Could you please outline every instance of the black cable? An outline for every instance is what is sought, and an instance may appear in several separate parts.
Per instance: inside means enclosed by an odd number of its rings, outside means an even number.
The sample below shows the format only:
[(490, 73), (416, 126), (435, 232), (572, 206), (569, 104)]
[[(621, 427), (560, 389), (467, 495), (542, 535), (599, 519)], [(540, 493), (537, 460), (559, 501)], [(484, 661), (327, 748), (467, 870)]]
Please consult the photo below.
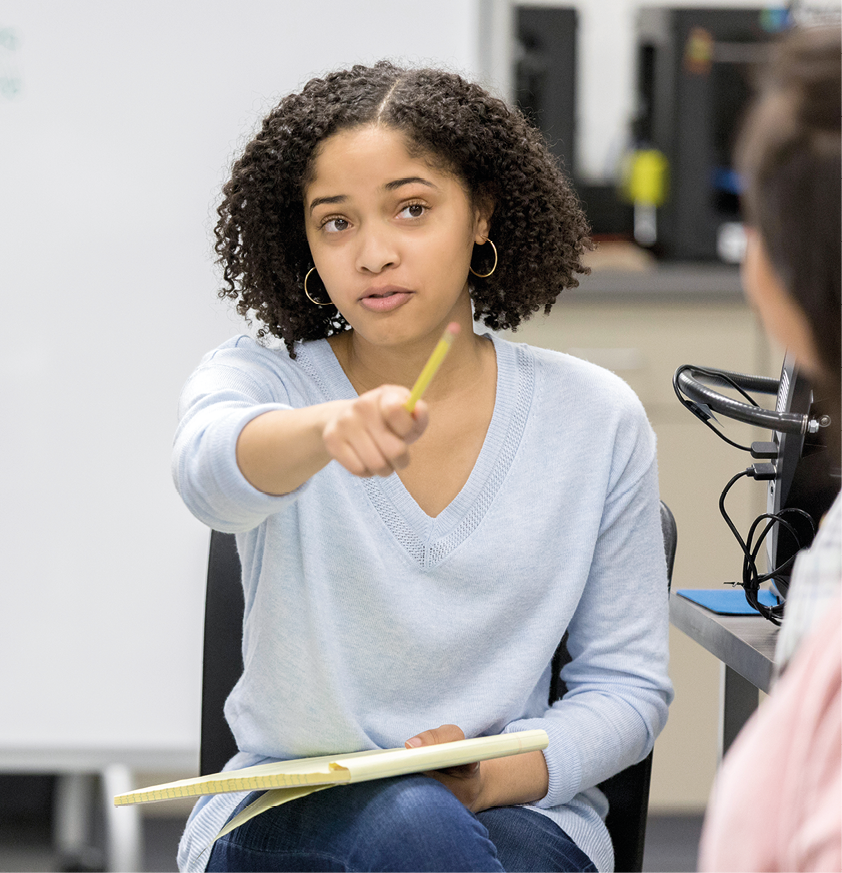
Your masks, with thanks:
[(699, 405), (683, 396), (678, 385), (679, 376), (686, 370), (691, 369), (699, 373), (713, 377), (726, 382), (738, 392), (755, 407), (759, 407), (758, 403), (749, 395), (730, 377), (725, 374), (692, 365), (681, 365), (675, 372), (673, 376), (673, 386), (676, 396), (681, 404), (717, 435), (721, 439), (730, 445), (738, 449), (750, 452), (750, 447), (741, 445), (726, 437), (717, 427), (710, 423), (712, 415), (705, 412)]
[[(688, 369), (707, 376), (712, 379), (724, 382), (728, 384), (732, 387), (746, 400), (753, 406), (759, 408), (759, 404), (736, 382), (734, 378), (723, 371), (711, 368), (706, 368), (688, 364), (680, 366), (674, 375), (675, 381), (682, 372)], [(742, 378), (751, 378), (756, 379), (759, 377), (747, 377), (743, 376)]]
[[(763, 481), (775, 478), (775, 470), (772, 464), (754, 464), (732, 477), (723, 489), (719, 501), (720, 512), (743, 552), (742, 580), (739, 584), (743, 587), (747, 602), (759, 613), (776, 625), (780, 625), (784, 610), (784, 603), (780, 600), (775, 606), (767, 607), (759, 602), (759, 592), (761, 584), (780, 575), (794, 564), (797, 553), (765, 574), (760, 574), (757, 568), (756, 561), (763, 543), (774, 526), (779, 525), (792, 536), (798, 550), (808, 546), (809, 542), (803, 544), (795, 528), (784, 516), (789, 515), (800, 515), (808, 520), (812, 532), (810, 543), (817, 532), (812, 516), (803, 510), (795, 508), (786, 508), (775, 514), (763, 513), (754, 520), (744, 541), (725, 509), (725, 499), (731, 488), (739, 479), (748, 476)], [(758, 528), (764, 521), (768, 522), (757, 537)]]

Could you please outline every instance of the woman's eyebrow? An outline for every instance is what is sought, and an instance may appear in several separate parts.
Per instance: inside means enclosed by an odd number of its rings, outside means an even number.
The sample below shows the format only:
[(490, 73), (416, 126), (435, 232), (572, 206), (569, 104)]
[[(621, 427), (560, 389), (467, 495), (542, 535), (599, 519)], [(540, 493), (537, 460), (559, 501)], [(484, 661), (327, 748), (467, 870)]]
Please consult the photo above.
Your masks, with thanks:
[(438, 190), (437, 186), (431, 182), (421, 177), (414, 176), (399, 179), (389, 182), (384, 185), (384, 189), (388, 191), (392, 191), (405, 185), (416, 183)]
[(309, 211), (311, 215), (315, 207), (320, 205), (342, 203), (347, 199), (347, 195), (335, 195), (335, 196), (316, 198), (309, 204)]
[[(383, 186), (385, 191), (393, 191), (405, 185), (416, 183), (438, 190), (437, 186), (422, 177), (415, 176), (398, 179), (387, 183)], [(346, 195), (335, 195), (333, 196), (316, 198), (309, 204), (309, 212), (312, 213), (317, 206), (327, 204), (336, 204), (344, 202), (348, 199)]]

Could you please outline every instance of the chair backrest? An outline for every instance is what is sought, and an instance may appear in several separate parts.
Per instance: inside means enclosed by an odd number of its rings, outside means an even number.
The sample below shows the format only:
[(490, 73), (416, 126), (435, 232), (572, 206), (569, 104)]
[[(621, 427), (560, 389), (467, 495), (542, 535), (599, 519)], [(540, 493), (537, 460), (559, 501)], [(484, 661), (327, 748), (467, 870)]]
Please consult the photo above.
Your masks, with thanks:
[(200, 750), (200, 776), (218, 772), (238, 750), (223, 713), (224, 703), (243, 671), (242, 648), (242, 631), (244, 600), (241, 579), (241, 566), (234, 535), (211, 530), (205, 607)]
[[(237, 751), (236, 743), (224, 717), (224, 702), (243, 670), (241, 645), (244, 602), (240, 579), (241, 568), (234, 535), (211, 531), (205, 614), (200, 760), (200, 775), (218, 772)], [(642, 871), (652, 760), (651, 752), (647, 758), (610, 778), (599, 786), (609, 800), (610, 809), (606, 822), (614, 846), (616, 871)], [(667, 506), (661, 501), (661, 520), (668, 574), (668, 587), (671, 582), (677, 539), (676, 521)], [(550, 702), (564, 695), (564, 686), (557, 672), (569, 658), (564, 638), (553, 660), (553, 677)]]
[(668, 586), (668, 592), (671, 586), (677, 543), (677, 528), (675, 519), (669, 507), (661, 500), (660, 507), (661, 526), (664, 541), (664, 545), (667, 568)]
[[(615, 871), (627, 873), (637, 873), (642, 870), (648, 812), (648, 805), (653, 755), (652, 751), (645, 759), (602, 782), (598, 786), (609, 801), (609, 812), (605, 822), (611, 837), (615, 855)], [(671, 584), (677, 541), (677, 526), (671, 510), (661, 500), (660, 507), (661, 524), (667, 569), (668, 592)], [(559, 674), (561, 669), (570, 659), (566, 646), (566, 633), (553, 659), (553, 676), (551, 682), (550, 703), (561, 698), (567, 690)]]

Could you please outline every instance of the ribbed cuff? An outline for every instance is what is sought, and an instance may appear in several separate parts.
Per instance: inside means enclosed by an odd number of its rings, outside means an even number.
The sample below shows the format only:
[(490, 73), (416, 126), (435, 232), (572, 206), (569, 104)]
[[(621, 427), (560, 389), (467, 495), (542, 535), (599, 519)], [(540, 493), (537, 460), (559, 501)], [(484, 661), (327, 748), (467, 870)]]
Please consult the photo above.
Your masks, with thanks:
[(543, 752), (549, 773), (549, 787), (545, 797), (531, 805), (541, 808), (550, 808), (569, 802), (580, 790), (582, 771), (581, 762), (577, 751), (569, 741), (562, 725), (555, 724), (551, 719), (534, 718), (519, 720), (511, 723), (504, 729), (504, 733), (528, 730), (544, 730), (549, 736), (549, 745)]

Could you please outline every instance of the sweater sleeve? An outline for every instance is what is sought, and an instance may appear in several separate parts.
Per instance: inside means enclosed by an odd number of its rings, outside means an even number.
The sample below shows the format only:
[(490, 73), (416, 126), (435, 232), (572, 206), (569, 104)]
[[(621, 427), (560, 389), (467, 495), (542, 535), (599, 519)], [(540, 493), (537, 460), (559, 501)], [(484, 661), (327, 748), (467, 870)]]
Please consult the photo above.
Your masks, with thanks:
[(549, 791), (537, 806), (547, 808), (560, 805), (648, 755), (665, 723), (673, 692), (668, 675), (668, 591), (661, 525), (654, 434), (636, 397), (618, 427), (612, 467), (588, 580), (569, 626), (567, 646), (572, 659), (561, 671), (568, 692), (539, 718), (522, 719), (507, 725), (507, 731), (541, 728), (547, 732), (551, 741), (545, 753), (549, 774)]
[(237, 533), (253, 529), (269, 516), (284, 509), (307, 487), (307, 482), (291, 493), (280, 496), (266, 494), (253, 487), (242, 474), (236, 461), (236, 446), (239, 435), (248, 422), (267, 411), (293, 408), (282, 382), (267, 363), (261, 360), (260, 351), (224, 346), (206, 357), (184, 386), (179, 403), (179, 423), (175, 438), (172, 459), (172, 473), (177, 490), (191, 512), (201, 521), (217, 531)]

